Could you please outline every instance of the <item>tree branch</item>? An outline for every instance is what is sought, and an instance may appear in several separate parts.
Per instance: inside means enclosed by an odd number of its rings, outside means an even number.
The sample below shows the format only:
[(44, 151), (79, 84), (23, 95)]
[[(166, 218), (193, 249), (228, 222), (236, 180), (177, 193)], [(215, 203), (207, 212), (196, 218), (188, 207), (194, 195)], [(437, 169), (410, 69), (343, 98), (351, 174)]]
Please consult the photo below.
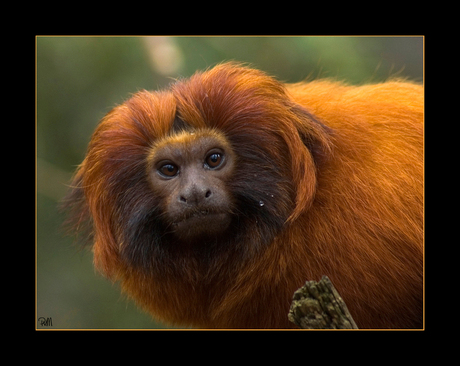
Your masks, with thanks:
[(306, 329), (358, 329), (358, 328), (347, 308), (345, 303), (327, 276), (323, 276), (319, 282), (313, 281), (307, 281), (304, 286), (298, 289), (294, 294), (290, 310), (288, 316), (289, 320), (301, 328)]

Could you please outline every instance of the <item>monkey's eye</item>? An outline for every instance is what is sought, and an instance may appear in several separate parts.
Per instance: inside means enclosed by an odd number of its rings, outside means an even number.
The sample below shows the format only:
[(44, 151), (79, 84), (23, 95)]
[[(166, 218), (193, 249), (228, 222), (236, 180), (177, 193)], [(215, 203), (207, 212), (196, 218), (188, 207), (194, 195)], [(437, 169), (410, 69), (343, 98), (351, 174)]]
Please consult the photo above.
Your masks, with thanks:
[(208, 155), (205, 161), (206, 164), (209, 168), (214, 169), (218, 167), (222, 164), (223, 158), (223, 154), (219, 153), (212, 153)]
[(159, 173), (163, 176), (167, 178), (171, 178), (177, 175), (179, 170), (177, 166), (173, 164), (163, 164), (158, 170)]

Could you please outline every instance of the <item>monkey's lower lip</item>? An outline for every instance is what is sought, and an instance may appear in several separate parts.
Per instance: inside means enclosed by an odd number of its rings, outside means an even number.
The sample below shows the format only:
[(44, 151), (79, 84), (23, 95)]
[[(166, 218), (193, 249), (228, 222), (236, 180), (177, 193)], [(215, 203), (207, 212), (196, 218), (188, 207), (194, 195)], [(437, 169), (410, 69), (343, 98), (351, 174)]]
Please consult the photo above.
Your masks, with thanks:
[(180, 220), (173, 223), (173, 226), (176, 233), (185, 238), (198, 236), (219, 234), (225, 230), (229, 225), (231, 220), (228, 213), (216, 212), (199, 211), (189, 215), (188, 215)]
[(210, 212), (209, 212), (205, 210), (201, 210), (203, 211), (198, 211), (192, 214), (188, 215), (173, 223), (173, 225), (180, 225), (181, 223), (188, 222), (197, 221), (201, 223), (206, 222), (210, 220), (216, 220), (218, 221), (225, 218), (227, 215), (226, 213)]

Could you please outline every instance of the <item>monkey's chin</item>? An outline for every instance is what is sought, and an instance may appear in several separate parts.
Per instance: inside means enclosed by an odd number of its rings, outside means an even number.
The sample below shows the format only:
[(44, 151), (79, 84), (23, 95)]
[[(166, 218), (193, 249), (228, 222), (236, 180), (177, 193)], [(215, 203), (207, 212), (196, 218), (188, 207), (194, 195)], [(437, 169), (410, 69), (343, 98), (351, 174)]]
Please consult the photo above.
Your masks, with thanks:
[(188, 242), (195, 242), (198, 240), (202, 241), (204, 240), (218, 237), (224, 233), (228, 228), (231, 222), (231, 216), (227, 213), (203, 213), (199, 212), (179, 221), (173, 223), (172, 226), (174, 233), (180, 240)]

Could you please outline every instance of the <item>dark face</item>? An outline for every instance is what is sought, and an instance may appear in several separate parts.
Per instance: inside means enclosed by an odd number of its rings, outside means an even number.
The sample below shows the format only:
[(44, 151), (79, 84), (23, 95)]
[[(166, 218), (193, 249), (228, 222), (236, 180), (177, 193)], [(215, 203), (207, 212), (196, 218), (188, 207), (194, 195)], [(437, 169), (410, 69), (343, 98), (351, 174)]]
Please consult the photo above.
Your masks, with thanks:
[(153, 148), (149, 156), (149, 177), (152, 188), (161, 198), (164, 213), (163, 218), (167, 226), (179, 240), (190, 242), (222, 235), (229, 226), (232, 218), (232, 199), (227, 188), (227, 183), (232, 175), (235, 157), (228, 143), (217, 133), (210, 130), (191, 132), (182, 132), (167, 138), (157, 143)]

